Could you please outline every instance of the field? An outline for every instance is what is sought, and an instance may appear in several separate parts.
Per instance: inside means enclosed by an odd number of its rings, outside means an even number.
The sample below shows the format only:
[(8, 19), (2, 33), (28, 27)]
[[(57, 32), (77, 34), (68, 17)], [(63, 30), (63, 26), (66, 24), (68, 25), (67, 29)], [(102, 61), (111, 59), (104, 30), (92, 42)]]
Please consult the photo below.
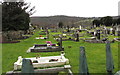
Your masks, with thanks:
[[(75, 73), (79, 73), (79, 60), (80, 50), (80, 46), (84, 46), (86, 51), (87, 61), (90, 74), (91, 73), (106, 73), (106, 55), (105, 44), (95, 43), (88, 43), (81, 40), (79, 41), (81, 42), (67, 41), (63, 41), (63, 45), (65, 52), (65, 56), (70, 60), (70, 64), (72, 67), (72, 72)], [(52, 43), (56, 43), (58, 42), (54, 40), (51, 34), (58, 34), (56, 33), (50, 33), (50, 38), (46, 40), (43, 39), (44, 40), (36, 40), (35, 37), (40, 35), (37, 34), (40, 32), (36, 31), (34, 35), (31, 37), (27, 39), (23, 40), (22, 39), (20, 43), (4, 44), (2, 44), (2, 73), (6, 73), (5, 72), (13, 70), (13, 65), (15, 61), (16, 61), (18, 56), (22, 56), (23, 58), (30, 57), (35, 57), (37, 53), (26, 53), (26, 51), (27, 49), (35, 44), (44, 44), (45, 42), (46, 41), (52, 41)], [(114, 63), (115, 66), (114, 73), (118, 71), (118, 42), (114, 42), (116, 43), (111, 43), (111, 47)], [(58, 55), (61, 53), (59, 52), (49, 52), (47, 53), (38, 53), (42, 56), (51, 56)], [(112, 36), (110, 36), (110, 38), (115, 38)], [(68, 46), (71, 46), (71, 48), (68, 48)]]

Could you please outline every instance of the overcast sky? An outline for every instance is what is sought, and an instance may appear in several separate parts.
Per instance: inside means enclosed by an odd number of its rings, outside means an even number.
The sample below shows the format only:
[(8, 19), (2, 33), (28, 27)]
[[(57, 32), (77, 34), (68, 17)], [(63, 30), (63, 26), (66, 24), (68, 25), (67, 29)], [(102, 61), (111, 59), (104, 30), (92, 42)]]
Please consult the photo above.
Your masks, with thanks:
[(62, 15), (72, 16), (87, 17), (96, 17), (111, 16), (117, 16), (118, 14), (118, 3), (120, 0), (26, 0), (26, 2), (30, 2), (31, 4), (31, 6), (35, 6), (36, 13), (35, 13), (31, 16), (47, 16)]

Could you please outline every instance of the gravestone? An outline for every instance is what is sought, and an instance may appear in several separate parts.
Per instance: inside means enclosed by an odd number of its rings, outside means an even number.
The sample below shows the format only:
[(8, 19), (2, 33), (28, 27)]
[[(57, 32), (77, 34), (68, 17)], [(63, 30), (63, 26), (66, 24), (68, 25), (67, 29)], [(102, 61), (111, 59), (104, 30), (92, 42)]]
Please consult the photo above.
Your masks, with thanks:
[(111, 75), (113, 71), (114, 67), (113, 59), (112, 56), (110, 44), (110, 41), (107, 41), (106, 44), (106, 68), (107, 72)]
[(115, 37), (115, 30), (113, 28), (112, 33)]
[(79, 27), (80, 31), (82, 28), (81, 24)]
[(60, 39), (59, 39), (57, 44), (61, 47), (59, 48), (62, 48), (62, 36), (60, 36)]
[(34, 75), (33, 72), (34, 74), (34, 70), (32, 62), (30, 59), (23, 59), (22, 62), (22, 67), (21, 71), (22, 75), (27, 75), (25, 74)]
[(116, 32), (115, 31), (116, 29), (114, 25), (112, 32), (112, 33), (115, 37)]
[(80, 47), (80, 62), (79, 69), (80, 75), (89, 75), (88, 67), (87, 62), (85, 51), (85, 48), (84, 47)]
[(99, 41), (100, 39), (100, 30), (97, 30), (96, 36)]
[(107, 29), (107, 34), (110, 34), (110, 29)]
[(74, 35), (75, 35), (75, 41), (78, 42), (79, 42), (79, 31), (76, 31)]
[(46, 35), (49, 40), (49, 32), (47, 28), (46, 33)]
[(117, 32), (117, 36), (120, 36), (120, 25), (118, 25), (116, 30)]

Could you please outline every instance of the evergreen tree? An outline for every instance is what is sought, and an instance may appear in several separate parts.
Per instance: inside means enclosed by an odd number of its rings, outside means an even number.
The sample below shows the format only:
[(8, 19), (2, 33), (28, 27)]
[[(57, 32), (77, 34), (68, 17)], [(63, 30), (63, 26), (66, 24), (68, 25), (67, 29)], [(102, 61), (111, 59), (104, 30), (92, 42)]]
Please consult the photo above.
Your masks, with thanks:
[(63, 27), (63, 23), (61, 22), (59, 22), (58, 27), (61, 28)]
[(17, 31), (18, 30), (25, 30), (29, 29), (29, 27), (30, 17), (28, 17), (32, 14), (31, 13), (34, 9), (34, 7), (29, 10), (28, 12), (26, 11), (29, 7), (31, 5), (26, 4), (28, 3), (22, 2), (19, 0), (18, 0), (15, 2), (7, 2), (7, 0), (3, 0), (5, 1), (2, 3), (2, 31), (6, 31), (13, 30)]
[(111, 26), (113, 22), (113, 18), (110, 16), (105, 16), (107, 17), (102, 17), (101, 19), (101, 23), (106, 26)]
[(120, 23), (120, 16), (117, 20), (117, 25), (119, 25)]
[(101, 22), (100, 20), (93, 20), (93, 25), (96, 25), (98, 28), (100, 26)]

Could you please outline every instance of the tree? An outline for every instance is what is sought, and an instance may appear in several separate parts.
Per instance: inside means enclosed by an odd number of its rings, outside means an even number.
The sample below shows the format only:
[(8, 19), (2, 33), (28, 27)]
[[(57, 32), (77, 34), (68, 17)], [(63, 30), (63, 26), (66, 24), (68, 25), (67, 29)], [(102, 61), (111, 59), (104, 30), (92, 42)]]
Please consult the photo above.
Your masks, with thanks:
[(119, 25), (120, 23), (120, 16), (117, 20), (117, 25)]
[(113, 25), (113, 26), (117, 24), (117, 19), (113, 19), (112, 23)]
[(58, 27), (61, 28), (63, 27), (63, 23), (61, 22), (59, 22)]
[(113, 21), (113, 18), (110, 16), (105, 16), (107, 17), (102, 17), (101, 19), (101, 23), (106, 26), (111, 26)]
[(26, 11), (29, 7), (31, 5), (24, 2), (19, 1), (21, 0), (17, 0), (14, 2), (7, 2), (10, 0), (6, 1), (8, 0), (4, 0), (4, 2), (2, 4), (2, 31), (6, 31), (13, 30), (17, 31), (18, 30), (25, 30), (29, 29), (30, 16), (29, 18), (29, 16), (33, 14), (31, 12), (36, 8), (34, 7), (29, 10), (27, 11), (29, 12)]
[(100, 20), (93, 20), (93, 25), (96, 25), (98, 28), (100, 26), (101, 22)]

